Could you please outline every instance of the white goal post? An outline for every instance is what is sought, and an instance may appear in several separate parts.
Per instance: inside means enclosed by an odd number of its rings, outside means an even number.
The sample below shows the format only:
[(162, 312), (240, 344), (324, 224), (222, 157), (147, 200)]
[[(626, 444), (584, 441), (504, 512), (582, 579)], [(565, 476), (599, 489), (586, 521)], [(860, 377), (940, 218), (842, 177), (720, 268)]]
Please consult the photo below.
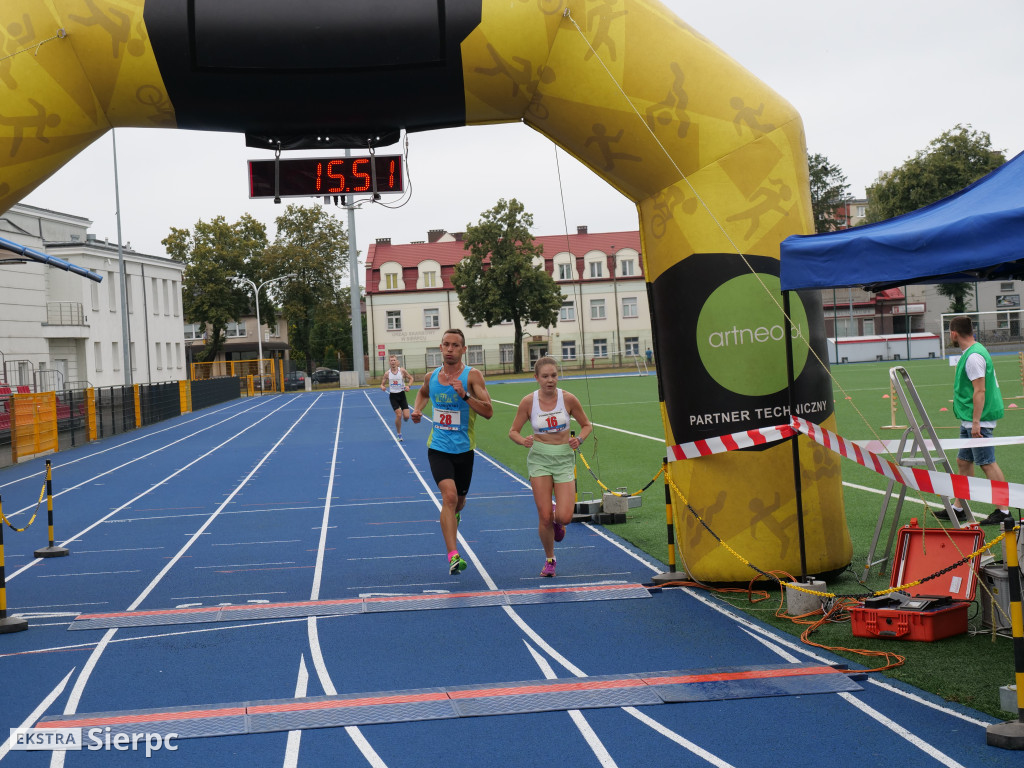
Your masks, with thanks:
[(991, 311), (952, 313), (941, 313), (939, 333), (941, 340), (943, 357), (957, 353), (953, 348), (947, 353), (949, 337), (949, 322), (954, 316), (965, 315), (970, 316), (974, 324), (975, 338), (987, 347), (994, 344), (1013, 343), (1020, 344), (1024, 343), (1021, 333), (1024, 328), (1024, 308), (1009, 308)]

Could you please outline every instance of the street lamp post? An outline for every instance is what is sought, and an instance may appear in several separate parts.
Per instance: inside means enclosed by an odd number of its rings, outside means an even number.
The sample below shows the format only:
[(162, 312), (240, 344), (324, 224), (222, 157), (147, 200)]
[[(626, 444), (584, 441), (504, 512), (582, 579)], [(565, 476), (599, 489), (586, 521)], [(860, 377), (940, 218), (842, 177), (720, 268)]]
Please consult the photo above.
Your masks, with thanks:
[(237, 276), (233, 279), (237, 281), (246, 283), (251, 286), (254, 292), (257, 326), (258, 356), (258, 374), (260, 378), (260, 388), (262, 392), (264, 382), (262, 346), (262, 326), (260, 318), (259, 301), (259, 292), (267, 285), (289, 278), (294, 277), (295, 273), (284, 275), (265, 281), (257, 286), (254, 281), (243, 276)]

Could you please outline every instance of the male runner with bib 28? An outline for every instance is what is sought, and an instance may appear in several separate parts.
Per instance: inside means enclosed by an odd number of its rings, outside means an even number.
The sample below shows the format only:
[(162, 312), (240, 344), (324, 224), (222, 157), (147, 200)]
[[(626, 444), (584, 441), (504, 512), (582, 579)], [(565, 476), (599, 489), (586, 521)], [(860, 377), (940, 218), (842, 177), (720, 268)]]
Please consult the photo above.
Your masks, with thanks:
[(411, 417), (414, 424), (420, 423), (423, 408), (429, 400), (432, 407), (433, 426), (428, 439), (428, 458), (432, 474), (442, 497), (440, 523), (448, 557), (450, 575), (459, 574), (468, 566), (457, 550), (458, 525), (472, 479), (475, 442), (474, 423), (478, 414), (489, 420), (493, 414), (493, 407), (481, 372), (462, 363), (466, 347), (464, 333), (458, 329), (448, 329), (443, 335), (440, 346), (443, 364), (425, 379), (417, 393)]

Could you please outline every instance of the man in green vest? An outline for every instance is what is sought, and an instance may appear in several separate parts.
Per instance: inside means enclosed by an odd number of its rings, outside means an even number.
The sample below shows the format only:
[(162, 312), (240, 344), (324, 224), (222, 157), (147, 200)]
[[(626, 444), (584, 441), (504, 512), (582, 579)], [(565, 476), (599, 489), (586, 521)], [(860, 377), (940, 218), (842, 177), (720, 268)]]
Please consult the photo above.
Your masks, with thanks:
[[(950, 343), (962, 351), (955, 373), (953, 409), (955, 416), (961, 421), (960, 438), (991, 438), (997, 421), (1004, 413), (1003, 401), (990, 355), (983, 345), (975, 340), (972, 321), (969, 316), (957, 316), (950, 321)], [(990, 481), (1005, 481), (1005, 477), (995, 460), (994, 446), (988, 445), (979, 447), (961, 448), (957, 455), (958, 474), (973, 476), (976, 463)], [(980, 525), (998, 525), (1013, 518), (1008, 509), (998, 508), (981, 521)], [(966, 520), (966, 512), (958, 499), (953, 508), (959, 520)]]

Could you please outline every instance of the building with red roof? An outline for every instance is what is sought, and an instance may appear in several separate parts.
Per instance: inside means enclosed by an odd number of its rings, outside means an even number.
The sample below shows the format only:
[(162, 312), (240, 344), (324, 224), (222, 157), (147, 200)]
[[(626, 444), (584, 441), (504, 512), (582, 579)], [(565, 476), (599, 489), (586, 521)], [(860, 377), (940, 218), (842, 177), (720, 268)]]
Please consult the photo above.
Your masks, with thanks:
[[(560, 359), (567, 370), (584, 366), (643, 365), (652, 346), (651, 324), (638, 231), (591, 233), (582, 225), (574, 234), (535, 237), (533, 242), (543, 247), (543, 258), (537, 258), (536, 268), (546, 270), (563, 289), (563, 303), (558, 323), (552, 328), (524, 325), (524, 365), (546, 354)], [(389, 238), (379, 238), (368, 249), (366, 264), (366, 316), (370, 376), (381, 376), (388, 356), (395, 353), (410, 372), (422, 373), (441, 364), (439, 346), (442, 333), (447, 328), (462, 328), (467, 338), (466, 362), (487, 372), (512, 371), (514, 336), (512, 322), (489, 327), (485, 325), (468, 326), (458, 308), (459, 300), (451, 281), (455, 266), (467, 255), (462, 233), (431, 229), (425, 242), (395, 245)]]

